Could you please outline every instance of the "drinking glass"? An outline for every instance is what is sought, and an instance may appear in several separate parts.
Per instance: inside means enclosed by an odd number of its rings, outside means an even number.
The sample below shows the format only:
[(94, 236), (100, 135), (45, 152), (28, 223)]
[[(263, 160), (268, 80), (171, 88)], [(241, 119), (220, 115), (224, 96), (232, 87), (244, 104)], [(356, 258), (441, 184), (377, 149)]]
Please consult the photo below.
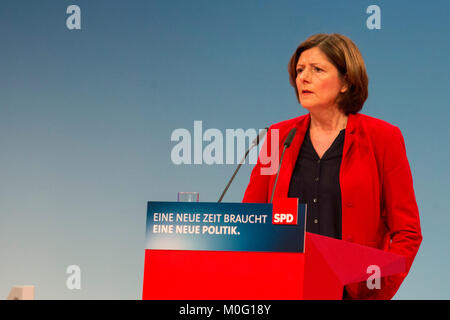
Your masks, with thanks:
[(199, 202), (199, 193), (197, 192), (178, 192), (177, 199), (178, 202)]

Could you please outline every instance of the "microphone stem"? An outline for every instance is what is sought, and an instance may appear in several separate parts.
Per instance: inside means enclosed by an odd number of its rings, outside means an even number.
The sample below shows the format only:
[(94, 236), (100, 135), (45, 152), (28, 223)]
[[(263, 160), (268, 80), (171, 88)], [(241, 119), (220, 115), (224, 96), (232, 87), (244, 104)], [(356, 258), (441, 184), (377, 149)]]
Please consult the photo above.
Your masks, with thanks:
[(220, 203), (235, 177), (240, 168), (248, 155), (250, 151), (255, 145), (254, 143), (247, 151), (237, 167), (227, 185), (220, 197), (218, 201)]
[(272, 203), (275, 191), (277, 184), (277, 182), (280, 170), (281, 165), (284, 155), (285, 151), (287, 147), (286, 144), (283, 149), (283, 151), (280, 159), (279, 166), (274, 184), (274, 186), (272, 192), (270, 203)]

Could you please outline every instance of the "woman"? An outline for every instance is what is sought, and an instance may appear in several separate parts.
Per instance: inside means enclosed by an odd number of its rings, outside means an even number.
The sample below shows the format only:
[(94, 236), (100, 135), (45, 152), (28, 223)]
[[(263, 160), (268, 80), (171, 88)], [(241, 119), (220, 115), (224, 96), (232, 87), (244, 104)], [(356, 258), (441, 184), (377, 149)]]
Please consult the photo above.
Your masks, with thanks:
[[(410, 268), (422, 240), (418, 210), (413, 189), (413, 183), (402, 134), (398, 128), (386, 122), (359, 113), (368, 95), (368, 80), (363, 59), (356, 45), (347, 37), (337, 34), (318, 34), (310, 37), (299, 46), (292, 56), (288, 66), (290, 81), (295, 90), (299, 103), (310, 112), (302, 116), (272, 125), (269, 129), (262, 152), (274, 161), (282, 151), (284, 140), (292, 128), (296, 128), (297, 132), (290, 147), (286, 150), (275, 190), (275, 197), (298, 197), (300, 202), (308, 205), (306, 231), (365, 245), (405, 256), (407, 263), (406, 273), (382, 278), (381, 289), (369, 291), (365, 282), (346, 286), (344, 296), (351, 299), (392, 299)], [(274, 184), (276, 171), (267, 174), (267, 168), (272, 165), (260, 157), (252, 172), (249, 184), (244, 195), (243, 202), (269, 202)], [(275, 146), (272, 138), (276, 133), (279, 138)]]

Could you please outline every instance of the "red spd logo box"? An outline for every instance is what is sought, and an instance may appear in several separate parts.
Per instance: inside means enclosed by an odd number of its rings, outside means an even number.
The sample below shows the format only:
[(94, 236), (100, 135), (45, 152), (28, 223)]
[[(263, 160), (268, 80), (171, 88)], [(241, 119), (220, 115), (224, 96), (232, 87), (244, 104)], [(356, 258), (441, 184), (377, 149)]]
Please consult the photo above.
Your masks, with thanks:
[(298, 215), (298, 198), (275, 198), (273, 201), (272, 224), (279, 225), (297, 225)]

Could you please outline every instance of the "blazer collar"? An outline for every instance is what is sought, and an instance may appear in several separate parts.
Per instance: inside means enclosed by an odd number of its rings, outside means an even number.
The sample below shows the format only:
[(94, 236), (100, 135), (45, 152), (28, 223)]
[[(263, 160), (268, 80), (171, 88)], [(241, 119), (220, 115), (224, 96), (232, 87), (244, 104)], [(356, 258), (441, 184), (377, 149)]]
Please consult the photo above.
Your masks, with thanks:
[(358, 125), (358, 121), (359, 119), (358, 114), (349, 114), (348, 117), (345, 135), (344, 144), (343, 154), (342, 161), (344, 161), (350, 150), (354, 142)]

